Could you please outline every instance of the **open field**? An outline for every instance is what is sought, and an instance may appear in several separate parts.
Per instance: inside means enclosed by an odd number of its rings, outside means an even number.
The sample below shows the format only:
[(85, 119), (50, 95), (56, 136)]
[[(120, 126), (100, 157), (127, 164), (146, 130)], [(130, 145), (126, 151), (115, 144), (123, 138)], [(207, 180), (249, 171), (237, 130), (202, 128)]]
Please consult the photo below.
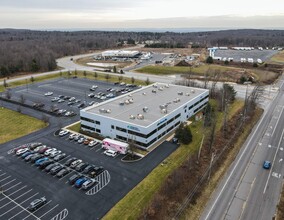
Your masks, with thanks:
[(26, 135), (40, 129), (44, 128), (46, 125), (45, 123), (39, 120), (29, 116), (10, 110), (4, 108), (0, 108), (0, 119), (1, 123), (0, 130), (0, 144), (4, 143), (9, 141)]
[[(203, 133), (203, 126), (202, 121), (192, 123), (190, 127), (193, 135), (193, 142), (189, 145), (182, 145), (158, 166), (142, 181), (111, 209), (103, 219), (137, 219), (141, 214), (143, 210), (152, 199), (155, 192), (159, 190), (161, 186), (166, 179), (174, 170), (182, 165), (193, 153), (197, 151), (200, 145), (202, 139)], [(229, 110), (229, 117), (235, 114), (243, 105), (243, 101), (237, 101)], [(220, 129), (223, 116), (221, 113), (217, 113), (218, 122), (217, 129)], [(215, 105), (215, 102), (210, 101), (212, 105)]]
[(218, 73), (220, 80), (231, 81), (235, 82), (244, 74), (252, 76), (257, 80), (261, 82), (267, 82), (265, 81), (275, 80), (278, 76), (278, 74), (273, 72), (261, 70), (256, 68), (254, 69), (246, 69), (234, 67), (217, 65), (212, 64), (210, 65), (205, 64), (197, 67), (191, 67), (193, 68), (188, 67), (170, 66), (147, 66), (136, 70), (136, 72), (142, 73), (146, 73), (158, 75), (165, 75), (184, 74), (192, 77), (197, 76), (195, 77), (204, 78), (206, 74), (210, 77), (214, 77)]
[(284, 64), (284, 51), (282, 51), (278, 53), (272, 57), (270, 59), (268, 62), (269, 63)]

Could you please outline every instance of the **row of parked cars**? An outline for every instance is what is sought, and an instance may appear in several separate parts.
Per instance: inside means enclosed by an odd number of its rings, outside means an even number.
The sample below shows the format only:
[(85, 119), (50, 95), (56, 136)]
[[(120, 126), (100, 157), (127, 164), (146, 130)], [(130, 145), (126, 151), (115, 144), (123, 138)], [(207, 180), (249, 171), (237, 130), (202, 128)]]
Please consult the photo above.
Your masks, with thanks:
[(69, 135), (68, 139), (71, 140), (75, 141), (80, 144), (88, 145), (89, 147), (93, 147), (99, 144), (99, 142), (93, 139), (89, 138), (86, 137), (80, 134), (71, 133), (71, 135), (69, 131), (65, 130), (61, 130), (59, 133), (59, 136), (62, 137), (63, 137), (69, 134)]
[(104, 171), (104, 168), (100, 166), (96, 166), (82, 161), (82, 160), (75, 157), (70, 158), (63, 164), (58, 162), (64, 159), (67, 155), (59, 150), (55, 148), (48, 147), (40, 143), (34, 143), (30, 144), (25, 144), (18, 147), (14, 149), (14, 153), (19, 157), (21, 157), (24, 161), (32, 163), (40, 169), (45, 171), (59, 178), (61, 178), (73, 171), (76, 171), (76, 174), (75, 174), (69, 178), (69, 182), (72, 186), (74, 184), (76, 188), (82, 188), (86, 190), (92, 186), (99, 183), (98, 181), (93, 179)]

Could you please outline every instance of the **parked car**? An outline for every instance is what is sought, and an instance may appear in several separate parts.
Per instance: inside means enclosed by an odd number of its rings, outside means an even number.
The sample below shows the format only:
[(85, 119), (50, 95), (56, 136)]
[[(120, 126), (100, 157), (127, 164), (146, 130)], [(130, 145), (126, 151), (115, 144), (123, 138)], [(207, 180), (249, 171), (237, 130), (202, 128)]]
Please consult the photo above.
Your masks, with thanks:
[(81, 163), (75, 167), (75, 170), (78, 172), (80, 172), (84, 170), (89, 164), (87, 163)]
[(84, 142), (85, 140), (84, 136), (83, 138), (82, 136), (77, 142), (80, 144)]
[(57, 165), (53, 167), (50, 171), (50, 174), (53, 175), (57, 174), (60, 170), (64, 169), (64, 165), (63, 167), (60, 163), (60, 165)]
[(86, 190), (93, 186), (94, 185), (100, 183), (96, 180), (88, 179), (82, 184), (82, 189)]
[(38, 166), (39, 166), (45, 161), (49, 160), (49, 158), (45, 157), (43, 158), (41, 158), (35, 161), (35, 165)]
[(69, 135), (69, 140), (73, 140), (77, 134), (73, 133)]
[(88, 145), (92, 140), (93, 139), (87, 138), (86, 138), (83, 143), (85, 144), (83, 145)]
[(54, 97), (50, 100), (53, 102), (55, 102), (59, 100), (61, 99), (58, 97)]
[(52, 158), (60, 154), (61, 152), (62, 151), (59, 150), (51, 152), (49, 156)]
[(81, 103), (76, 106), (79, 108), (81, 108), (85, 106), (85, 103)]
[(101, 166), (99, 167), (93, 167), (95, 168), (91, 170), (93, 171), (89, 172), (89, 176), (92, 178), (96, 177), (97, 176), (103, 172), (104, 170), (105, 169)]
[(62, 137), (68, 134), (70, 132), (66, 130), (63, 130), (59, 132), (59, 136)]
[(71, 161), (70, 167), (73, 168), (74, 168), (81, 163), (82, 163), (82, 160), (80, 159), (78, 159), (76, 160), (72, 162)]
[(37, 155), (33, 155), (35, 156), (31, 157), (30, 161), (33, 163), (35, 163), (35, 160), (36, 162), (39, 158), (40, 159), (44, 157), (44, 155), (39, 154)]
[(84, 137), (82, 135), (78, 134), (74, 137), (75, 142), (76, 141), (77, 141), (82, 137)]
[(77, 158), (75, 157), (73, 157), (69, 159), (65, 162), (64, 166), (65, 165), (66, 166), (70, 166), (73, 161), (77, 160)]
[(98, 142), (94, 140), (93, 140), (89, 142), (88, 146), (91, 147), (96, 146), (94, 145), (98, 144)]
[(62, 153), (58, 155), (53, 158), (54, 161), (59, 161), (64, 158), (66, 157), (66, 153)]
[(109, 150), (106, 150), (105, 149), (104, 154), (108, 156), (115, 157), (117, 154), (117, 152), (113, 150), (107, 149)]
[(68, 181), (70, 185), (72, 185), (79, 179), (83, 177), (83, 176), (79, 174), (75, 174), (71, 176)]
[(69, 102), (66, 104), (70, 106), (76, 103), (73, 101)]
[(46, 150), (44, 154), (46, 156), (48, 156), (53, 152), (58, 150), (55, 148), (51, 148), (47, 150)]
[(56, 175), (59, 179), (60, 178), (66, 175), (71, 172), (71, 169), (67, 168), (63, 168), (63, 169), (59, 171)]
[(89, 179), (88, 178), (84, 176), (85, 177), (80, 178), (76, 180), (75, 185), (76, 188), (80, 188), (83, 184), (85, 182)]
[(51, 148), (49, 147), (44, 146), (44, 147), (37, 151), (39, 152), (37, 153), (44, 154), (45, 152), (46, 151)]
[(82, 172), (83, 174), (87, 174), (92, 171), (95, 167), (94, 165), (88, 165)]
[(23, 159), (27, 156), (31, 154), (33, 154), (33, 152), (29, 151), (26, 152), (21, 155), (21, 156)]
[(26, 152), (30, 150), (27, 148), (23, 148), (16, 151), (16, 153), (17, 156), (20, 156)]
[(94, 101), (92, 101), (87, 104), (90, 106), (91, 106), (95, 104), (97, 102)]
[(46, 172), (50, 172), (50, 170), (54, 167), (58, 165), (58, 163), (51, 163), (53, 164), (48, 164), (50, 165), (46, 166), (45, 170)]
[(32, 151), (37, 152), (39, 153), (40, 150), (46, 148), (46, 146), (44, 145), (42, 145), (37, 147)]
[(47, 203), (47, 201), (45, 197), (41, 197), (43, 198), (36, 199), (31, 202), (27, 209), (30, 211), (34, 211), (41, 207), (45, 204)]
[(51, 164), (55, 163), (51, 160), (47, 160), (45, 161), (39, 165), (40, 169), (44, 169)]
[(33, 157), (34, 153), (32, 153), (30, 154), (25, 157), (25, 160), (26, 162), (31, 161), (29, 160)]

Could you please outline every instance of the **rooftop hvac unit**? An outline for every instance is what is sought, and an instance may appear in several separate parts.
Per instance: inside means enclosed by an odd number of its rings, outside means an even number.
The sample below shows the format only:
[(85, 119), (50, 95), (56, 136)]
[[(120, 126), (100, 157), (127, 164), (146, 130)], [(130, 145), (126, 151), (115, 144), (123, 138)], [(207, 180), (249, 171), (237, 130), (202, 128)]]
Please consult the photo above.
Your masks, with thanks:
[(152, 91), (152, 93), (156, 93), (157, 92), (154, 88)]
[(178, 92), (178, 95), (183, 95), (183, 92)]
[(127, 95), (130, 97), (132, 97), (132, 94)]
[(137, 119), (142, 120), (144, 119), (144, 115), (140, 114), (137, 114)]
[(161, 109), (161, 113), (163, 114), (167, 114), (167, 109)]
[(169, 106), (166, 104), (161, 105), (160, 106), (159, 105), (160, 109), (165, 109)]
[(129, 100), (125, 100), (124, 103), (128, 105), (129, 104)]
[(143, 111), (144, 113), (148, 112), (148, 107), (143, 107)]
[(129, 118), (133, 120), (135, 119), (135, 116), (134, 115), (130, 115)]
[(152, 87), (157, 88), (157, 85), (155, 84), (152, 85), (154, 86)]
[(107, 109), (106, 112), (107, 113), (111, 113), (111, 109)]
[(190, 93), (186, 93), (186, 96), (190, 96)]
[(103, 108), (99, 109), (100, 114), (101, 113), (104, 113), (106, 110)]
[(146, 95), (145, 91), (144, 93), (143, 91), (142, 95)]
[(131, 104), (135, 101), (131, 98), (132, 99), (128, 99), (128, 102)]
[(159, 90), (162, 91), (163, 91), (163, 87), (159, 87)]
[(181, 99), (177, 98), (172, 102), (177, 103), (181, 101), (179, 100)]
[(164, 86), (167, 88), (169, 88), (169, 84), (168, 84)]
[(195, 93), (195, 89), (194, 91), (192, 88), (191, 93)]
[(122, 100), (120, 103), (119, 101), (119, 105), (123, 106), (125, 104)]

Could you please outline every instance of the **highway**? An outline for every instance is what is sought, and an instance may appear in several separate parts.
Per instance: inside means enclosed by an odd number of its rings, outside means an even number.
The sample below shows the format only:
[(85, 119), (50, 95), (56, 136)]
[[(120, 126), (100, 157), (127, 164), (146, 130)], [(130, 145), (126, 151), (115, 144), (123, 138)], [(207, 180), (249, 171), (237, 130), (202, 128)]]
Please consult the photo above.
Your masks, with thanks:
[[(280, 89), (277, 95), (267, 107), (261, 119), (245, 143), (235, 160), (230, 167), (210, 199), (201, 217), (202, 220), (222, 220), (220, 219), (233, 220), (241, 219), (248, 220), (269, 220), (274, 216), (279, 199), (280, 193), (282, 186), (284, 171), (284, 107), (284, 76), (278, 82)], [(264, 160), (269, 160), (272, 164), (271, 169), (267, 170), (262, 167)]]

